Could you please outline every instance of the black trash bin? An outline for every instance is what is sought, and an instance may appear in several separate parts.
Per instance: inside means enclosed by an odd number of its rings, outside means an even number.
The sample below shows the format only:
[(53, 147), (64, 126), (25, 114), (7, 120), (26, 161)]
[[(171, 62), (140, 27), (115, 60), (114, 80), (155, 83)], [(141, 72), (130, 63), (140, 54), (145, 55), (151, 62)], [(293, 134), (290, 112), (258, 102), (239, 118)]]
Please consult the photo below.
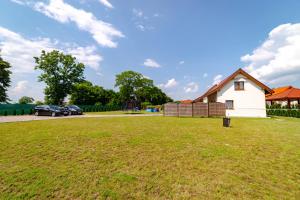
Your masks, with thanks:
[(230, 127), (230, 118), (228, 117), (224, 117), (223, 120), (223, 127)]

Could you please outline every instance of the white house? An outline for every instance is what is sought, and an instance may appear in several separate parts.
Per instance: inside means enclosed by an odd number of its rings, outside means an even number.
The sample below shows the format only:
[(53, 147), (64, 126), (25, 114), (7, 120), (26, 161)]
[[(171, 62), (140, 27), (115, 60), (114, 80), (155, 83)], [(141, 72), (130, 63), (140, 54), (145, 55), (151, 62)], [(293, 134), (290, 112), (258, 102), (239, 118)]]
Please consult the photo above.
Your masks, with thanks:
[(238, 70), (228, 77), (219, 83), (213, 86), (204, 94), (198, 98), (193, 101), (196, 102), (218, 102), (225, 103), (226, 107), (226, 116), (249, 117), (266, 117), (266, 102), (265, 95), (268, 93), (272, 93), (272, 89), (271, 89), (253, 77), (242, 69), (238, 69)]

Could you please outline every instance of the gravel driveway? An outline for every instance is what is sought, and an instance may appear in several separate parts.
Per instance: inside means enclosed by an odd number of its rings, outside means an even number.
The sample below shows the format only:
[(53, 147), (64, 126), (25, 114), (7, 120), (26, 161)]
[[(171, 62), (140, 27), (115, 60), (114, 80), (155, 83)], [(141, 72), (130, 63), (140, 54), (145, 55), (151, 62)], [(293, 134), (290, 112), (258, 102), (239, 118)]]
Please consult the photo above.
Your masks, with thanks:
[(94, 115), (84, 114), (86, 115), (82, 115), (64, 116), (57, 117), (43, 116), (26, 115), (12, 116), (1, 116), (0, 119), (0, 123), (11, 122), (20, 122), (27, 121), (46, 120), (60, 119), (77, 118), (100, 118), (119, 117), (136, 117), (155, 116), (163, 116), (160, 114), (137, 114), (129, 115), (131, 114), (125, 115), (126, 114), (112, 115)]

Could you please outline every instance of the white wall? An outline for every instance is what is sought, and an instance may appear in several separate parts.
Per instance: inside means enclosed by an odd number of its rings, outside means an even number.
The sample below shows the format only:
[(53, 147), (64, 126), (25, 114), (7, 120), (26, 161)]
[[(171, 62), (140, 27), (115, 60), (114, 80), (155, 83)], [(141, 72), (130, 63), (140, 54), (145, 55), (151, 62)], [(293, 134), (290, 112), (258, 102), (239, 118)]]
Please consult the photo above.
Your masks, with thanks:
[[(226, 116), (253, 117), (266, 117), (265, 94), (264, 90), (262, 89), (253, 82), (249, 80), (245, 77), (241, 75), (236, 75), (235, 79), (226, 84), (217, 94), (217, 101), (220, 102), (225, 103), (226, 100), (234, 100), (234, 110), (226, 110)], [(244, 81), (244, 90), (240, 91), (235, 91), (234, 86), (234, 81)]]

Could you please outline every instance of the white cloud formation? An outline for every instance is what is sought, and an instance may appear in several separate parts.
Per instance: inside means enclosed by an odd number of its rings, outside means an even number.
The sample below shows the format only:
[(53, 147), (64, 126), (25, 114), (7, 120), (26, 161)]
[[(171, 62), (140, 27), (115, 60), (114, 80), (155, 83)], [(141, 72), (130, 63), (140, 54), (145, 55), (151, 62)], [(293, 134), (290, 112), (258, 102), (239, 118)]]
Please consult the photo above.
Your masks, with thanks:
[(34, 4), (34, 9), (42, 13), (51, 18), (56, 20), (61, 23), (65, 23), (74, 22), (79, 29), (89, 32), (96, 41), (99, 44), (105, 47), (113, 48), (117, 47), (117, 43), (112, 39), (116, 38), (125, 37), (120, 31), (113, 27), (113, 25), (97, 19), (92, 13), (84, 11), (84, 10), (76, 8), (66, 3), (62, 0), (50, 0), (49, 4), (40, 1)]
[(186, 61), (181, 61), (180, 60), (179, 65), (183, 65), (185, 62)]
[(16, 85), (12, 90), (12, 93), (17, 94), (19, 94), (23, 92), (28, 89), (28, 84), (30, 83), (26, 80), (21, 80), (23, 81), (18, 81)]
[(143, 64), (145, 65), (143, 66), (154, 68), (158, 68), (162, 66), (154, 60), (149, 58), (145, 60)]
[(69, 48), (65, 50), (66, 52), (66, 53), (70, 54), (75, 57), (81, 62), (88, 66), (97, 71), (99, 69), (100, 63), (103, 59), (100, 55), (96, 54), (96, 50), (97, 50), (95, 46), (88, 46), (86, 47), (81, 47)]
[(188, 85), (184, 87), (184, 91), (187, 93), (193, 93), (198, 92), (199, 88), (199, 85), (198, 84), (194, 82), (191, 82), (187, 84)]
[(1, 54), (4, 59), (11, 63), (13, 71), (21, 73), (33, 73), (35, 64), (33, 57), (35, 56), (39, 56), (42, 50), (49, 51), (56, 49), (72, 55), (76, 57), (79, 61), (96, 70), (98, 69), (103, 58), (96, 52), (96, 47), (93, 46), (81, 47), (75, 44), (69, 44), (65, 43), (63, 44), (56, 40), (51, 40), (47, 38), (27, 39), (19, 34), (0, 26), (0, 44)]
[[(43, 93), (43, 89), (45, 86), (45, 84), (44, 83), (36, 82), (37, 80), (36, 79), (32, 80), (32, 78), (28, 80), (25, 80), (26, 77), (15, 75), (17, 74), (13, 74), (12, 79), (12, 86), (9, 88), (8, 93), (9, 98), (14, 102), (17, 102), (20, 97), (24, 96), (28, 96), (32, 97), (36, 100), (43, 100), (44, 95)], [(33, 81), (36, 83), (33, 84), (30, 82)]]
[(12, 2), (16, 3), (20, 5), (25, 5), (27, 3), (21, 0), (9, 0)]
[(141, 31), (154, 30), (155, 28), (152, 24), (151, 26), (151, 21), (155, 18), (159, 17), (160, 15), (157, 13), (149, 17), (145, 15), (143, 11), (140, 9), (133, 8), (132, 11), (133, 17), (132, 19), (134, 23), (136, 28)]
[(144, 14), (142, 10), (134, 8), (133, 9), (132, 11), (133, 13), (136, 17), (143, 17)]
[(216, 75), (213, 80), (213, 85), (220, 83), (222, 81), (223, 75), (219, 74), (220, 75)]
[(149, 76), (143, 75), (143, 78), (147, 79), (151, 79)]
[(295, 81), (300, 79), (300, 23), (294, 24), (288, 24), (280, 25), (272, 30), (269, 34), (267, 39), (258, 47), (250, 54), (245, 55), (240, 58), (244, 62), (249, 63), (245, 69), (249, 72), (255, 77), (264, 82), (271, 84), (290, 84)]
[(172, 88), (178, 85), (178, 82), (174, 79), (176, 78), (171, 78), (173, 79), (168, 80), (166, 84), (159, 84), (158, 87), (166, 89)]
[(136, 28), (140, 30), (141, 31), (145, 31), (146, 29), (144, 25), (140, 24), (136, 24)]
[(105, 6), (111, 9), (113, 8), (113, 5), (107, 0), (99, 0), (99, 2), (103, 4)]

